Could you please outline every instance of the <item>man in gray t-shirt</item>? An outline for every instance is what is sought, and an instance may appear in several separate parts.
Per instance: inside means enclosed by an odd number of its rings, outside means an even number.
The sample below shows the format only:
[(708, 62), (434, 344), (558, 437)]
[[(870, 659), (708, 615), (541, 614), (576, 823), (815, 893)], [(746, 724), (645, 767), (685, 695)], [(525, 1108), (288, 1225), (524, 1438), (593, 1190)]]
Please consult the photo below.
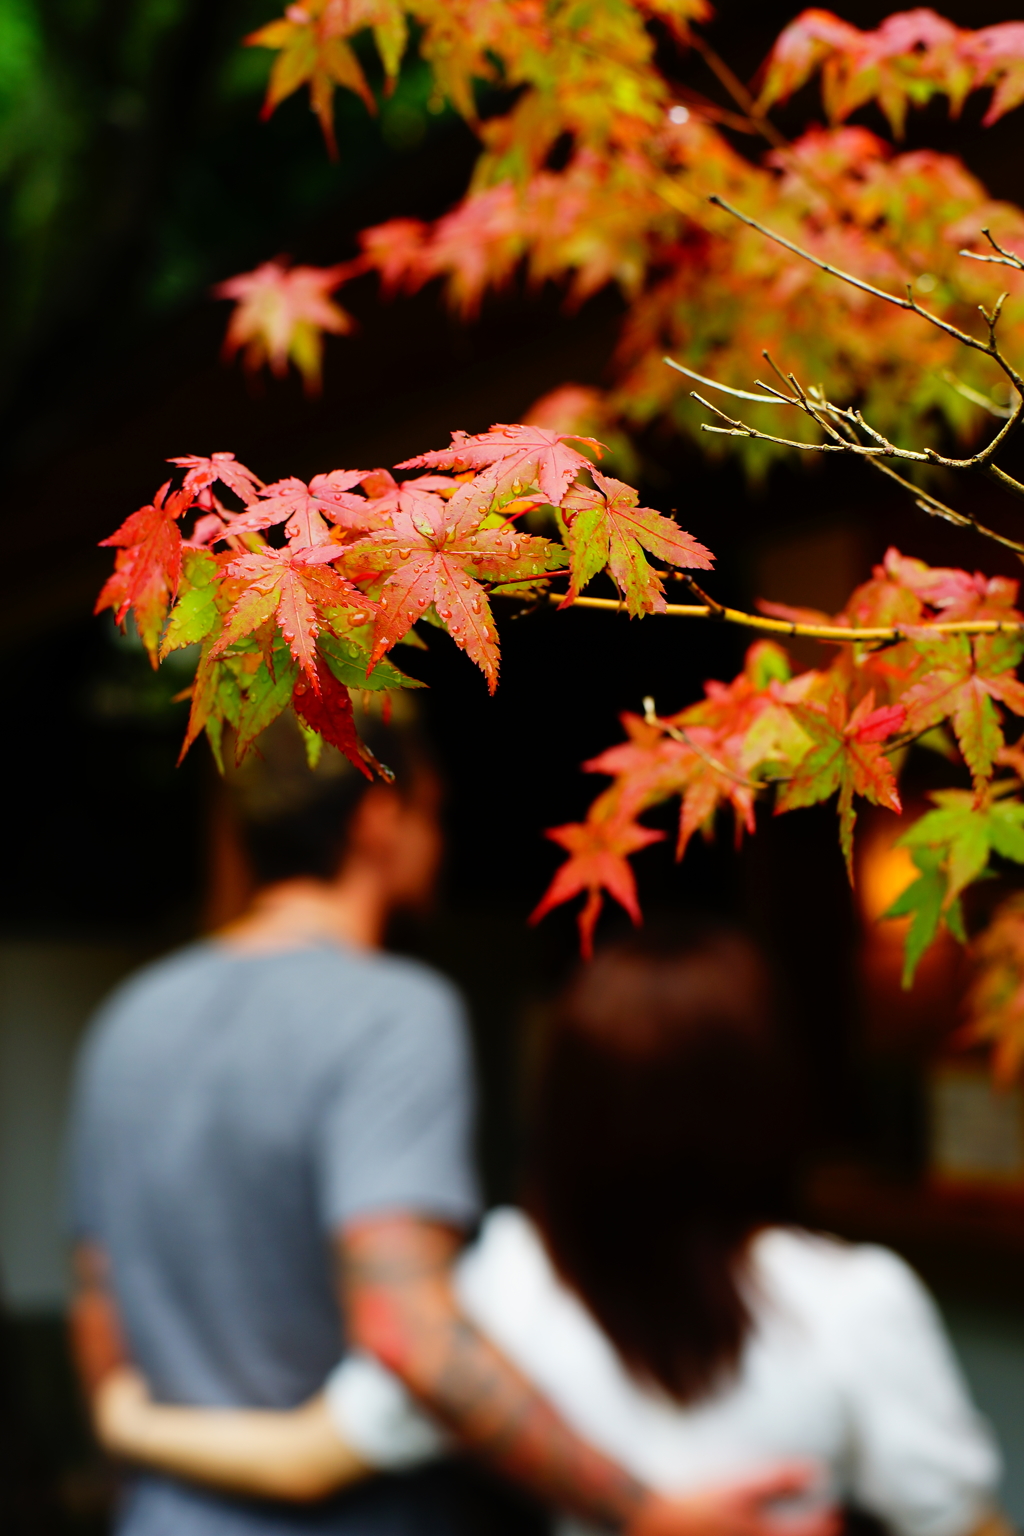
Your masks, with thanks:
[[(235, 779), (235, 811), (260, 889), (246, 916), (218, 935), (142, 972), (122, 988), (94, 1023), (81, 1058), (73, 1129), (73, 1214), (79, 1287), (72, 1309), (73, 1338), (87, 1390), (126, 1357), (144, 1372), (157, 1400), (173, 1403), (288, 1408), (313, 1395), (347, 1346), (360, 1346), (382, 1357), (471, 1450), (550, 1501), (638, 1536), (768, 1536), (761, 1502), (770, 1488), (677, 1504), (658, 1498), (574, 1435), (535, 1390), (459, 1312), (450, 1282), (451, 1263), (478, 1208), (469, 1147), (472, 1096), (463, 1012), (453, 989), (424, 967), (383, 955), (380, 946), (389, 914), (427, 895), (440, 849), (435, 781), (397, 735), (376, 749), (399, 769), (395, 786), (368, 785), (334, 753), (309, 774), (295, 726), (281, 724)], [(459, 1524), (432, 1474), (372, 1479), (317, 1504), (247, 1501), (143, 1472), (125, 1499), (118, 1536), (453, 1536)], [(829, 1536), (811, 1527), (792, 1536)]]
[[(75, 1151), (74, 1218), (77, 1238), (102, 1245), (110, 1264), (122, 1325), (132, 1355), (159, 1401), (208, 1405), (292, 1406), (315, 1393), (345, 1347), (331, 1263), (331, 1235), (369, 1214), (404, 1211), (459, 1228), (471, 1223), (478, 1209), (469, 1145), (472, 1093), (462, 1009), (453, 989), (421, 965), (332, 943), (284, 953), (246, 954), (211, 941), (146, 970), (120, 990), (94, 1025), (80, 1067)], [(228, 1531), (223, 1504), (170, 1481), (143, 1478), (135, 1489), (124, 1529), (133, 1533)], [(253, 1529), (291, 1529), (278, 1514), (247, 1512)], [(348, 1529), (334, 1508), (325, 1528)]]

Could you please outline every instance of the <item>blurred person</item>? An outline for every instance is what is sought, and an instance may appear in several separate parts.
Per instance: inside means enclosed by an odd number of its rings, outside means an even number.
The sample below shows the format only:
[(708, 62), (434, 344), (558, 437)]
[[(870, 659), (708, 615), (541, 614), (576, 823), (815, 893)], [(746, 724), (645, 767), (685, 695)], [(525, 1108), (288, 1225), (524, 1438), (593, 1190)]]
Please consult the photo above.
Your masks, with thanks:
[[(88, 1032), (77, 1081), (73, 1149), (76, 1291), (71, 1327), (83, 1381), (93, 1394), (119, 1364), (138, 1367), (159, 1404), (285, 1410), (311, 1397), (339, 1355), (358, 1346), (381, 1359), (465, 1446), (543, 1497), (640, 1536), (766, 1536), (765, 1498), (802, 1481), (786, 1471), (746, 1488), (675, 1506), (579, 1437), (505, 1356), (460, 1312), (449, 1271), (479, 1206), (470, 1152), (472, 1089), (463, 1007), (450, 985), (422, 965), (381, 952), (389, 917), (428, 898), (441, 852), (437, 780), (410, 731), (367, 727), (371, 747), (395, 769), (394, 783), (369, 782), (329, 748), (311, 774), (298, 727), (286, 716), (231, 778), (232, 801), (258, 890), (246, 915), (215, 936), (145, 969), (117, 992)], [(118, 1523), (119, 1536), (356, 1536), (449, 1536), (458, 1517), (432, 1469), (370, 1478), (368, 1460), (335, 1439), (333, 1472), (228, 1493), (155, 1470), (143, 1472), (129, 1489)], [(324, 1428), (316, 1411), (298, 1410), (291, 1437)], [(829, 1536), (828, 1516), (811, 1516), (799, 1536)]]
[[(842, 1500), (880, 1520), (896, 1536), (1009, 1536), (994, 1500), (1000, 1462), (992, 1438), (972, 1406), (934, 1306), (912, 1271), (889, 1250), (818, 1236), (791, 1224), (796, 1115), (763, 967), (752, 949), (734, 934), (710, 931), (682, 945), (639, 939), (606, 951), (580, 973), (556, 1010), (539, 1075), (525, 1211), (495, 1211), (457, 1267), (456, 1291), (464, 1311), (542, 1391), (575, 1430), (649, 1486), (677, 1495), (756, 1476), (784, 1461), (812, 1462), (820, 1469), (819, 1500)], [(112, 1375), (96, 1403), (100, 1433), (111, 1449), (232, 1486), (317, 1485), (350, 1475), (350, 1464), (409, 1465), (444, 1447), (439, 1431), (375, 1361), (350, 1356), (320, 1393), (292, 1415), (208, 1414), (155, 1407), (143, 1379), (129, 1370)]]

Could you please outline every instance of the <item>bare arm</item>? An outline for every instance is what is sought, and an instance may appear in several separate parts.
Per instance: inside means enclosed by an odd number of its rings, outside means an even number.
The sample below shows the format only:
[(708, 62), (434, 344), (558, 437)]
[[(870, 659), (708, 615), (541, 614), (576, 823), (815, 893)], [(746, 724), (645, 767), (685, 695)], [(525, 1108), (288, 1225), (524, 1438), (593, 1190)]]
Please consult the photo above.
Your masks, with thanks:
[[(654, 1495), (627, 1472), (581, 1440), (509, 1361), (461, 1313), (449, 1279), (459, 1236), (444, 1227), (407, 1216), (368, 1220), (345, 1229), (339, 1240), (343, 1301), (348, 1337), (392, 1369), (431, 1412), (446, 1422), (467, 1447), (547, 1501), (636, 1536), (779, 1536), (764, 1508), (766, 1500), (804, 1488), (807, 1470), (784, 1469), (770, 1478), (685, 1500), (670, 1501)], [(831, 1512), (818, 1512), (786, 1523), (787, 1536), (834, 1536), (835, 1520)]]
[(103, 1249), (95, 1243), (79, 1243), (73, 1254), (73, 1294), (68, 1318), (72, 1358), (84, 1393), (90, 1402), (103, 1379), (111, 1372), (127, 1363), (128, 1358), (116, 1305), (109, 1286), (109, 1262)]
[(143, 1378), (130, 1368), (120, 1368), (103, 1379), (93, 1399), (93, 1420), (99, 1440), (108, 1452), (168, 1473), (234, 1492), (298, 1502), (315, 1500), (364, 1477), (373, 1471), (342, 1441), (321, 1394), (292, 1410), (201, 1409), (153, 1403)]
[(199, 1409), (153, 1404), (143, 1378), (131, 1367), (109, 1281), (108, 1257), (97, 1244), (80, 1244), (73, 1255), (75, 1286), (69, 1317), (72, 1353), (99, 1443), (110, 1453), (179, 1476), (240, 1493), (299, 1501), (317, 1499), (369, 1473), (370, 1469), (345, 1445), (330, 1418), (322, 1396), (288, 1412)]

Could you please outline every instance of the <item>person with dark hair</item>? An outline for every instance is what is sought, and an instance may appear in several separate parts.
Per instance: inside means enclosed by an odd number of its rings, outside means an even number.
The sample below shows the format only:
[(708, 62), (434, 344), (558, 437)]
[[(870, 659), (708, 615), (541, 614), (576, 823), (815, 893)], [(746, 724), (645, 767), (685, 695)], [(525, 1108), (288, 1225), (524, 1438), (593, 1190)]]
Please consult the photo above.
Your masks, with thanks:
[[(820, 1507), (845, 1499), (877, 1518), (896, 1536), (1009, 1536), (993, 1501), (1000, 1463), (990, 1435), (971, 1405), (932, 1303), (913, 1273), (888, 1250), (816, 1236), (791, 1224), (795, 1107), (763, 965), (750, 945), (733, 933), (709, 930), (667, 945), (642, 937), (607, 950), (580, 972), (553, 1012), (536, 1088), (525, 1210), (494, 1211), (459, 1266), (456, 1287), (464, 1310), (546, 1394), (576, 1430), (655, 1489), (690, 1494), (796, 1460), (817, 1467)], [(283, 1415), (274, 1439), (267, 1417), (168, 1413), (150, 1404), (142, 1380), (122, 1374), (99, 1405), (101, 1430), (113, 1448), (175, 1467), (205, 1456), (204, 1475), (254, 1487), (272, 1463), (278, 1476), (306, 1465), (313, 1439)], [(444, 1439), (374, 1361), (350, 1357), (305, 1412), (321, 1411), (342, 1441), (373, 1465), (407, 1464), (441, 1448)], [(778, 1510), (779, 1530), (796, 1515)]]
[[(81, 1373), (99, 1413), (120, 1382), (146, 1380), (160, 1424), (180, 1436), (135, 1480), (118, 1523), (119, 1536), (449, 1536), (458, 1520), (431, 1468), (396, 1475), (420, 1454), (368, 1455), (336, 1433), (329, 1401), (314, 1395), (340, 1353), (358, 1348), (356, 1397), (403, 1383), (459, 1442), (546, 1499), (637, 1536), (769, 1536), (765, 1500), (804, 1482), (804, 1474), (783, 1470), (714, 1495), (679, 1501), (665, 1497), (581, 1437), (462, 1311), (451, 1284), (451, 1267), (478, 1207), (470, 1154), (471, 1084), (462, 1004), (447, 983), (421, 965), (385, 955), (381, 948), (390, 915), (428, 896), (441, 850), (437, 781), (414, 735), (369, 725), (366, 739), (394, 780), (370, 782), (328, 748), (310, 773), (303, 739), (290, 716), (262, 737), (263, 752), (229, 775), (234, 812), (258, 888), (248, 912), (221, 933), (143, 971), (119, 990), (89, 1031), (77, 1081), (74, 1126), (74, 1219), (78, 1286), (71, 1319)], [(256, 1476), (240, 1477), (238, 1428), (254, 1411), (262, 1429), (243, 1443)], [(829, 1517), (806, 1518), (797, 1536), (830, 1536)], [(198, 1411), (198, 1456), (177, 1454)]]

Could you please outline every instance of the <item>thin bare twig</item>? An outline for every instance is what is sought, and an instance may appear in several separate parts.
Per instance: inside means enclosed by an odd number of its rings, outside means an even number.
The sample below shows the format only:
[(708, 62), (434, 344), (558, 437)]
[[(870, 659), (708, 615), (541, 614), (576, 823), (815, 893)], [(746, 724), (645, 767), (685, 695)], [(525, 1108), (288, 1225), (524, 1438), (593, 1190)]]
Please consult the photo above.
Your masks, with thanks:
[(644, 720), (648, 725), (655, 726), (673, 739), (685, 745), (716, 771), (742, 787), (757, 791), (764, 787), (761, 783), (749, 779), (737, 773), (704, 749), (692, 738), (684, 728), (671, 724), (657, 716), (653, 698), (647, 695), (643, 700)]
[(993, 416), (1002, 419), (1007, 419), (1013, 415), (1012, 406), (1001, 406), (979, 391), (961, 381), (951, 370), (943, 369), (940, 374), (942, 380), (964, 398), (983, 409)]
[[(762, 395), (736, 390), (693, 372), (665, 357), (666, 363), (712, 387), (733, 395), (767, 403), (790, 405), (803, 411), (815, 420), (832, 440), (831, 444), (807, 444), (762, 433), (731, 417), (692, 390), (690, 395), (726, 422), (729, 435), (743, 435), (797, 448), (801, 451), (844, 451), (858, 453), (873, 467), (912, 494), (919, 509), (957, 526), (971, 529), (1024, 558), (1024, 543), (1007, 537), (981, 523), (971, 515), (958, 511), (904, 477), (883, 461), (884, 457), (910, 458), (917, 462), (930, 462), (925, 454), (899, 449), (867, 422), (859, 410), (839, 407), (827, 399), (817, 386), (806, 393), (791, 374), (787, 378), (766, 349), (762, 355), (782, 382), (793, 387), (793, 393), (787, 393), (759, 380), (755, 381), (769, 394)], [(860, 442), (856, 435), (858, 429), (874, 440), (874, 450)], [(722, 428), (705, 425), (702, 430), (723, 432)]]
[(986, 263), (1001, 264), (1024, 272), (1024, 261), (1015, 253), (1003, 248), (994, 238), (988, 228), (983, 228), (981, 232), (989, 242), (996, 254), (992, 255), (972, 252), (966, 249), (961, 249), (958, 254), (973, 260)]
[(781, 401), (772, 395), (763, 395), (725, 385), (686, 367), (665, 355), (662, 361), (670, 367), (691, 379), (734, 397), (756, 402), (777, 404)]

